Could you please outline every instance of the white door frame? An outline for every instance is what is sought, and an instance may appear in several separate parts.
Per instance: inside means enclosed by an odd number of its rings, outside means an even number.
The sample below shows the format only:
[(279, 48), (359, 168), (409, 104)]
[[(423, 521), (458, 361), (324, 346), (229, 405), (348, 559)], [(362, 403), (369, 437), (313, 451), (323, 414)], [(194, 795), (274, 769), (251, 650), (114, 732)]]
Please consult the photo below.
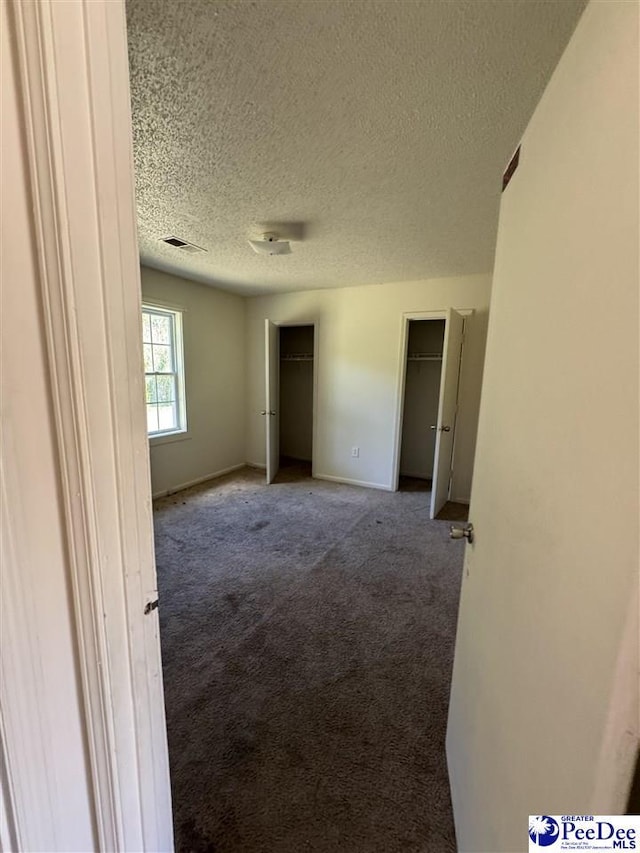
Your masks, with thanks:
[[(408, 349), (409, 323), (414, 320), (447, 320), (447, 309), (433, 311), (415, 311), (403, 312), (401, 316), (401, 326), (399, 338), (400, 342), (398, 362), (398, 374), (396, 390), (396, 411), (393, 442), (392, 477), (391, 487), (392, 491), (397, 491), (399, 487), (401, 449), (404, 409), (404, 403)], [(464, 317), (466, 325), (470, 316), (474, 314), (474, 309), (464, 309), (450, 306)], [(455, 456), (455, 436), (452, 459)], [(461, 361), (461, 372), (464, 367)]]
[[(141, 291), (136, 225), (125, 10), (122, 0), (78, 0), (72, 3), (41, 0), (11, 3), (13, 36), (16, 44), (34, 218), (35, 246), (40, 276), (44, 335), (48, 356), (72, 597), (96, 833), (100, 850), (165, 851), (173, 849), (171, 808), (157, 610), (143, 616), (145, 602), (156, 596), (148, 446), (145, 419), (140, 325)], [(27, 786), (11, 784), (16, 777), (41, 779), (43, 766), (20, 766), (19, 745), (12, 740), (10, 727), (24, 709), (21, 696), (3, 696), (4, 748), (17, 837), (21, 837), (20, 816), (29, 813)]]
[[(313, 376), (312, 413), (312, 477), (315, 477), (316, 469), (317, 429), (317, 420), (318, 376), (319, 340), (319, 321), (316, 319), (301, 319), (282, 322), (271, 320), (278, 329), (286, 327), (312, 326), (314, 330)], [(278, 365), (278, 374), (280, 369)]]

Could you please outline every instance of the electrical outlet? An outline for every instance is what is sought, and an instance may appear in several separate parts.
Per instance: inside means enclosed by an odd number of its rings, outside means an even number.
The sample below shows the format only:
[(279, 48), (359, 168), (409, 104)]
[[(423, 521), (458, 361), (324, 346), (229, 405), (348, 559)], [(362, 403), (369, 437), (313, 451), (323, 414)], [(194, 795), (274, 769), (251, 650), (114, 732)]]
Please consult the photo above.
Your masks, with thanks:
[(355, 446), (356, 447), (352, 447), (351, 454), (352, 458), (358, 458), (359, 456), (359, 447)]

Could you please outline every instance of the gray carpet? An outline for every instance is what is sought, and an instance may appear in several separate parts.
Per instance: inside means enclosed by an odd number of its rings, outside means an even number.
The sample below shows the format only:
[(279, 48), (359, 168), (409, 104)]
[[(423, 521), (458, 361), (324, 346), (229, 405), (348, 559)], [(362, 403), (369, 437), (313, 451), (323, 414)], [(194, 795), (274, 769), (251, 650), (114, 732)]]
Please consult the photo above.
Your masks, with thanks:
[(444, 737), (464, 544), (448, 539), (448, 523), (428, 520), (428, 495), (421, 491), (386, 493), (302, 478), (296, 469), (282, 473), (277, 484), (266, 488), (261, 472), (246, 470), (155, 502), (155, 519), (162, 647), (177, 851), (200, 853), (336, 853), (394, 853), (398, 851), (456, 851), (443, 743)]

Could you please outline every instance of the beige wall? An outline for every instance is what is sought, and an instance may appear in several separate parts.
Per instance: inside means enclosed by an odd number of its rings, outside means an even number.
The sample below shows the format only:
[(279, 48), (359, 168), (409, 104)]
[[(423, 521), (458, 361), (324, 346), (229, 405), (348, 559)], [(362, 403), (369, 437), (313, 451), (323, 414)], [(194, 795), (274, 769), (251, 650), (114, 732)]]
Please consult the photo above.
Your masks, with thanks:
[[(184, 309), (185, 361), (188, 435), (151, 440), (151, 463), (153, 495), (163, 494), (245, 463), (265, 465), (264, 418), (259, 414), (264, 407), (264, 318), (287, 324), (317, 322), (319, 358), (315, 366), (318, 386), (315, 473), (383, 488), (391, 488), (401, 354), (400, 349), (403, 311), (440, 311), (450, 306), (475, 309), (468, 326), (461, 380), (460, 408), (452, 498), (465, 501), (469, 500), (485, 343), (491, 277), (477, 276), (258, 297), (242, 298), (159, 271), (142, 267), (143, 301)], [(360, 447), (360, 458), (351, 458), (351, 446)]]
[(188, 431), (186, 437), (179, 436), (151, 440), (152, 494), (161, 494), (245, 463), (245, 328), (243, 298), (165, 273), (143, 267), (141, 271), (143, 300), (184, 310), (183, 323)]
[[(487, 276), (470, 276), (330, 290), (320, 290), (247, 299), (247, 458), (250, 463), (265, 464), (264, 419), (259, 415), (265, 401), (264, 320), (268, 318), (277, 323), (318, 323), (317, 404), (317, 443), (314, 449), (316, 474), (386, 488), (392, 487), (394, 446), (401, 354), (400, 349), (403, 312), (436, 311), (451, 307), (476, 309), (469, 324), (462, 378), (456, 466), (453, 489), (454, 499), (468, 500), (471, 481), (491, 279)], [(360, 458), (351, 458), (352, 446), (360, 447)]]
[(7, 16), (7, 5), (1, 2), (2, 176), (1, 333), (2, 439), (2, 592), (0, 599), (2, 686), (2, 736), (17, 806), (29, 809), (29, 813), (19, 813), (24, 850), (86, 851), (95, 849), (92, 808), (75, 648), (75, 633), (70, 604), (71, 595), (60, 489), (58, 457), (49, 390), (50, 378), (41, 322), (41, 294), (35, 258), (25, 147), (19, 131), (21, 122)]
[(527, 814), (623, 812), (638, 733), (638, 348), (638, 3), (590, 3), (523, 137), (520, 164), (502, 200), (474, 481), (470, 515), (476, 530), (476, 544), (468, 546), (459, 622), (447, 744), (459, 850), (495, 853), (525, 849)]

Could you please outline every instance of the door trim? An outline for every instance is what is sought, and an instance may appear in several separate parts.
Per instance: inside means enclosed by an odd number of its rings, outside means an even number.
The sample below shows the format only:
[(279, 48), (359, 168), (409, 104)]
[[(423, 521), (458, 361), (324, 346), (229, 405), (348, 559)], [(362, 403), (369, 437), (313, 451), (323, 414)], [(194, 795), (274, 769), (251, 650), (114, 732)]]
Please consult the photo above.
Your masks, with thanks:
[[(11, 4), (32, 198), (35, 248), (40, 276), (44, 337), (48, 359), (73, 610), (96, 835), (99, 850), (172, 850), (173, 840), (157, 612), (143, 618), (144, 600), (156, 594), (148, 446), (144, 417), (140, 323), (141, 293), (136, 229), (126, 27), (123, 2), (84, 0), (74, 3), (40, 2)], [(6, 737), (7, 776), (40, 779), (42, 766), (20, 767), (17, 745)], [(19, 697), (5, 696), (3, 711), (9, 720), (20, 712)], [(13, 786), (16, 822), (24, 813), (24, 786)]]

